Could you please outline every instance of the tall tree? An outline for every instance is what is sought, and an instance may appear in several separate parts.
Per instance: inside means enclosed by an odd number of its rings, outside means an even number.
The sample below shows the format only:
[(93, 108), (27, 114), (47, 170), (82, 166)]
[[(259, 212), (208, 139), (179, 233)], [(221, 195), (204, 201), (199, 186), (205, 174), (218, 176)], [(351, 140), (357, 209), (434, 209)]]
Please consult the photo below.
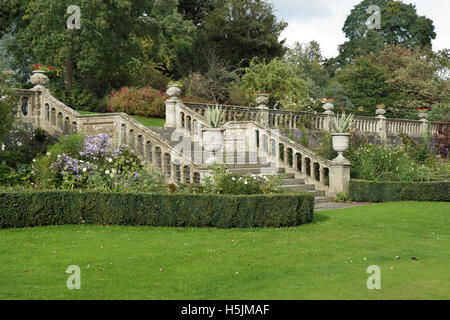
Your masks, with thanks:
[[(394, 45), (399, 44), (405, 47), (427, 47), (431, 48), (431, 40), (437, 38), (432, 20), (424, 16), (419, 16), (416, 9), (415, 5), (410, 4), (406, 4), (400, 1), (388, 0), (363, 0), (353, 8), (344, 25), (343, 31), (349, 40), (345, 43), (341, 45), (339, 49), (340, 53), (339, 57), (341, 63), (372, 52), (377, 53), (384, 49), (384, 44), (389, 44)], [(367, 22), (373, 13), (366, 10), (373, 5), (378, 6), (381, 10), (381, 29), (369, 29)]]
[[(26, 25), (18, 30), (16, 40), (10, 44), (10, 51), (14, 52), (17, 59), (21, 58), (23, 50), (37, 62), (53, 65), (59, 74), (63, 76), (66, 91), (70, 92), (73, 81), (78, 79), (83, 82), (101, 98), (107, 89), (119, 87), (127, 83), (131, 67), (136, 67), (138, 62), (146, 57), (170, 70), (174, 68), (176, 59), (187, 49), (189, 50), (193, 40), (191, 34), (194, 29), (193, 24), (183, 20), (182, 16), (177, 12), (177, 0), (117, 0), (113, 1), (93, 0), (36, 0), (29, 3), (29, 7), (22, 19)], [(81, 30), (68, 30), (66, 24), (69, 16), (66, 12), (69, 5), (78, 5), (81, 9)]]
[(213, 49), (216, 53), (220, 54), (221, 59), (227, 61), (229, 65), (238, 66), (243, 59), (246, 67), (252, 58), (257, 56), (261, 58), (270, 59), (281, 56), (284, 52), (284, 40), (279, 41), (279, 37), (281, 33), (288, 25), (284, 22), (278, 20), (274, 13), (274, 9), (272, 4), (265, 0), (216, 0), (214, 10), (210, 12), (205, 18), (202, 27), (203, 30), (201, 44), (205, 47)]

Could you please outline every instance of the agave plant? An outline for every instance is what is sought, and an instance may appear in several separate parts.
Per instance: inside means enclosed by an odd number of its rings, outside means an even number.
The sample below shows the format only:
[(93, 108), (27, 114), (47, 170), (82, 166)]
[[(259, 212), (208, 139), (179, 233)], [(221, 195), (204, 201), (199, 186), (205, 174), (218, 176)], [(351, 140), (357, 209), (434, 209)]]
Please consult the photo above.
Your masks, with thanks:
[(224, 114), (224, 110), (217, 105), (214, 107), (208, 107), (206, 114), (207, 120), (209, 124), (210, 124), (212, 128), (217, 128), (219, 127), (222, 120)]
[(353, 126), (354, 120), (354, 114), (346, 115), (344, 111), (341, 116), (335, 116), (333, 120), (332, 121), (332, 128), (334, 133), (346, 133), (350, 132)]

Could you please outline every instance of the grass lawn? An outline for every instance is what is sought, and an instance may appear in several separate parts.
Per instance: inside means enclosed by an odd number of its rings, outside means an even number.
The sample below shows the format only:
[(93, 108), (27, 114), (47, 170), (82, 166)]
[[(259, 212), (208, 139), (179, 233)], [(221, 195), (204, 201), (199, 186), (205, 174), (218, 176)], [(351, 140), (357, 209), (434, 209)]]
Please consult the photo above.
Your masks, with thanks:
[[(149, 118), (137, 116), (131, 116), (139, 122), (146, 126), (163, 127), (165, 122), (165, 119), (161, 118)], [(90, 114), (99, 114), (95, 112), (83, 111), (76, 111), (79, 113), (83, 115)]]
[[(0, 299), (450, 299), (450, 203), (398, 202), (316, 213), (315, 223), (292, 228), (244, 229), (222, 230), (218, 229), (100, 226), (61, 226), (0, 230)], [(66, 286), (68, 276), (65, 272), (69, 265), (78, 265), (81, 269), (81, 290), (68, 290)], [(370, 265), (378, 265), (381, 269), (381, 290), (368, 290), (365, 283), (370, 275), (365, 272)]]

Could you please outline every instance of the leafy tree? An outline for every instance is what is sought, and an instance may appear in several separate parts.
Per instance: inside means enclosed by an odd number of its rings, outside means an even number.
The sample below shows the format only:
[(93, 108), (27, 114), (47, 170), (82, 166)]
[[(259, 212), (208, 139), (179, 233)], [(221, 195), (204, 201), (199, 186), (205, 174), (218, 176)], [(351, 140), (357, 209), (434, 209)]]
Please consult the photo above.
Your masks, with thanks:
[[(377, 53), (384, 49), (384, 44), (389, 44), (393, 45), (400, 44), (405, 47), (427, 47), (431, 48), (431, 41), (436, 38), (433, 22), (424, 16), (419, 16), (414, 5), (392, 0), (363, 0), (353, 8), (344, 25), (343, 30), (349, 41), (341, 45), (339, 49), (340, 53), (340, 63), (350, 60), (363, 55), (369, 54), (370, 52)], [(380, 6), (381, 12), (381, 30), (370, 30), (366, 24), (371, 15), (366, 10), (372, 5)]]
[(428, 50), (415, 50), (399, 47), (401, 46), (392, 46), (381, 52), (380, 56), (373, 59), (376, 64), (387, 68), (387, 77), (386, 82), (393, 91), (403, 98), (396, 101), (396, 109), (401, 108), (403, 113), (411, 113), (416, 114), (415, 110), (419, 107), (429, 107), (434, 106), (439, 107), (440, 104), (450, 104), (450, 78), (444, 77), (450, 64), (447, 49), (436, 54)]
[(178, 11), (183, 15), (184, 19), (192, 21), (196, 27), (201, 27), (204, 19), (209, 12), (214, 9), (214, 5), (215, 1), (213, 0), (179, 0)]
[(245, 91), (248, 97), (265, 91), (272, 92), (274, 99), (273, 103), (279, 108), (296, 111), (300, 110), (310, 103), (310, 98), (308, 92), (307, 82), (298, 76), (299, 70), (295, 64), (276, 58), (269, 63), (255, 58), (250, 61), (250, 65), (246, 69), (245, 75), (241, 78), (240, 83), (241, 89)]
[(387, 69), (373, 63), (371, 57), (361, 57), (356, 59), (354, 63), (348, 65), (338, 72), (335, 79), (343, 86), (347, 95), (352, 101), (355, 107), (363, 107), (366, 114), (373, 116), (377, 104), (383, 103), (387, 105), (393, 105), (393, 101), (395, 101), (394, 94), (386, 82), (387, 78)]
[(9, 131), (12, 125), (13, 121), (13, 115), (12, 111), (16, 103), (16, 99), (11, 89), (10, 75), (6, 72), (2, 70), (2, 66), (0, 63), (0, 142)]
[(200, 50), (207, 48), (213, 49), (229, 66), (237, 66), (244, 60), (244, 66), (248, 66), (249, 61), (256, 56), (270, 60), (275, 57), (281, 57), (284, 51), (284, 41), (278, 41), (279, 37), (282, 31), (286, 28), (287, 24), (282, 21), (278, 21), (274, 13), (274, 9), (272, 4), (265, 0), (216, 0), (215, 7), (205, 18), (201, 28), (202, 31), (199, 39)]
[[(336, 81), (332, 80), (327, 70), (322, 63), (324, 59), (322, 55), (319, 43), (315, 41), (310, 42), (305, 44), (295, 43), (293, 47), (288, 50), (286, 57), (287, 61), (291, 62), (297, 66), (299, 71), (298, 76), (306, 80), (311, 98), (315, 101), (317, 101), (325, 97), (334, 97), (336, 106), (343, 106), (347, 108), (352, 108), (353, 105), (350, 99), (345, 95), (345, 91), (341, 84)], [(323, 111), (320, 107), (318, 109)]]
[[(29, 7), (22, 19), (26, 25), (19, 29), (15, 41), (10, 44), (9, 48), (20, 61), (23, 50), (37, 62), (53, 65), (60, 76), (64, 77), (64, 86), (69, 95), (74, 82), (83, 82), (82, 87), (94, 92), (98, 97), (102, 97), (109, 88), (117, 88), (127, 84), (133, 79), (133, 70), (142, 70), (142, 66), (157, 65), (169, 73), (177, 67), (178, 59), (184, 51), (190, 50), (193, 43), (192, 32), (196, 29), (177, 12), (177, 0), (119, 0), (113, 1), (91, 0), (36, 0), (29, 3)], [(66, 12), (68, 6), (73, 4), (81, 7), (81, 30), (67, 30), (66, 21), (69, 16)]]

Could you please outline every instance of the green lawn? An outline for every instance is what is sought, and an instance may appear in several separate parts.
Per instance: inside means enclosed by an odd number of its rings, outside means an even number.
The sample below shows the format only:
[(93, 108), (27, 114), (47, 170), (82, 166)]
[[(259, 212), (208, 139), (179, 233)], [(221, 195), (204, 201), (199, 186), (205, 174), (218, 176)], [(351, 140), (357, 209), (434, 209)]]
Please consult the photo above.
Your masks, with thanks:
[[(450, 299), (450, 203), (399, 202), (317, 213), (314, 223), (293, 228), (272, 229), (236, 229), (228, 230), (214, 229), (99, 226), (63, 226), (0, 230), (0, 299)], [(65, 283), (68, 276), (65, 271), (69, 265), (78, 265), (81, 269), (81, 290), (68, 290)], [(369, 276), (366, 272), (368, 265), (378, 265), (381, 269), (381, 290), (368, 290), (365, 283)]]
[[(138, 116), (131, 116), (139, 122), (146, 126), (153, 126), (160, 127), (164, 126), (165, 120), (166, 119), (158, 118), (149, 118)], [(81, 111), (76, 111), (79, 113), (83, 115), (90, 114), (99, 114), (95, 112)]]

